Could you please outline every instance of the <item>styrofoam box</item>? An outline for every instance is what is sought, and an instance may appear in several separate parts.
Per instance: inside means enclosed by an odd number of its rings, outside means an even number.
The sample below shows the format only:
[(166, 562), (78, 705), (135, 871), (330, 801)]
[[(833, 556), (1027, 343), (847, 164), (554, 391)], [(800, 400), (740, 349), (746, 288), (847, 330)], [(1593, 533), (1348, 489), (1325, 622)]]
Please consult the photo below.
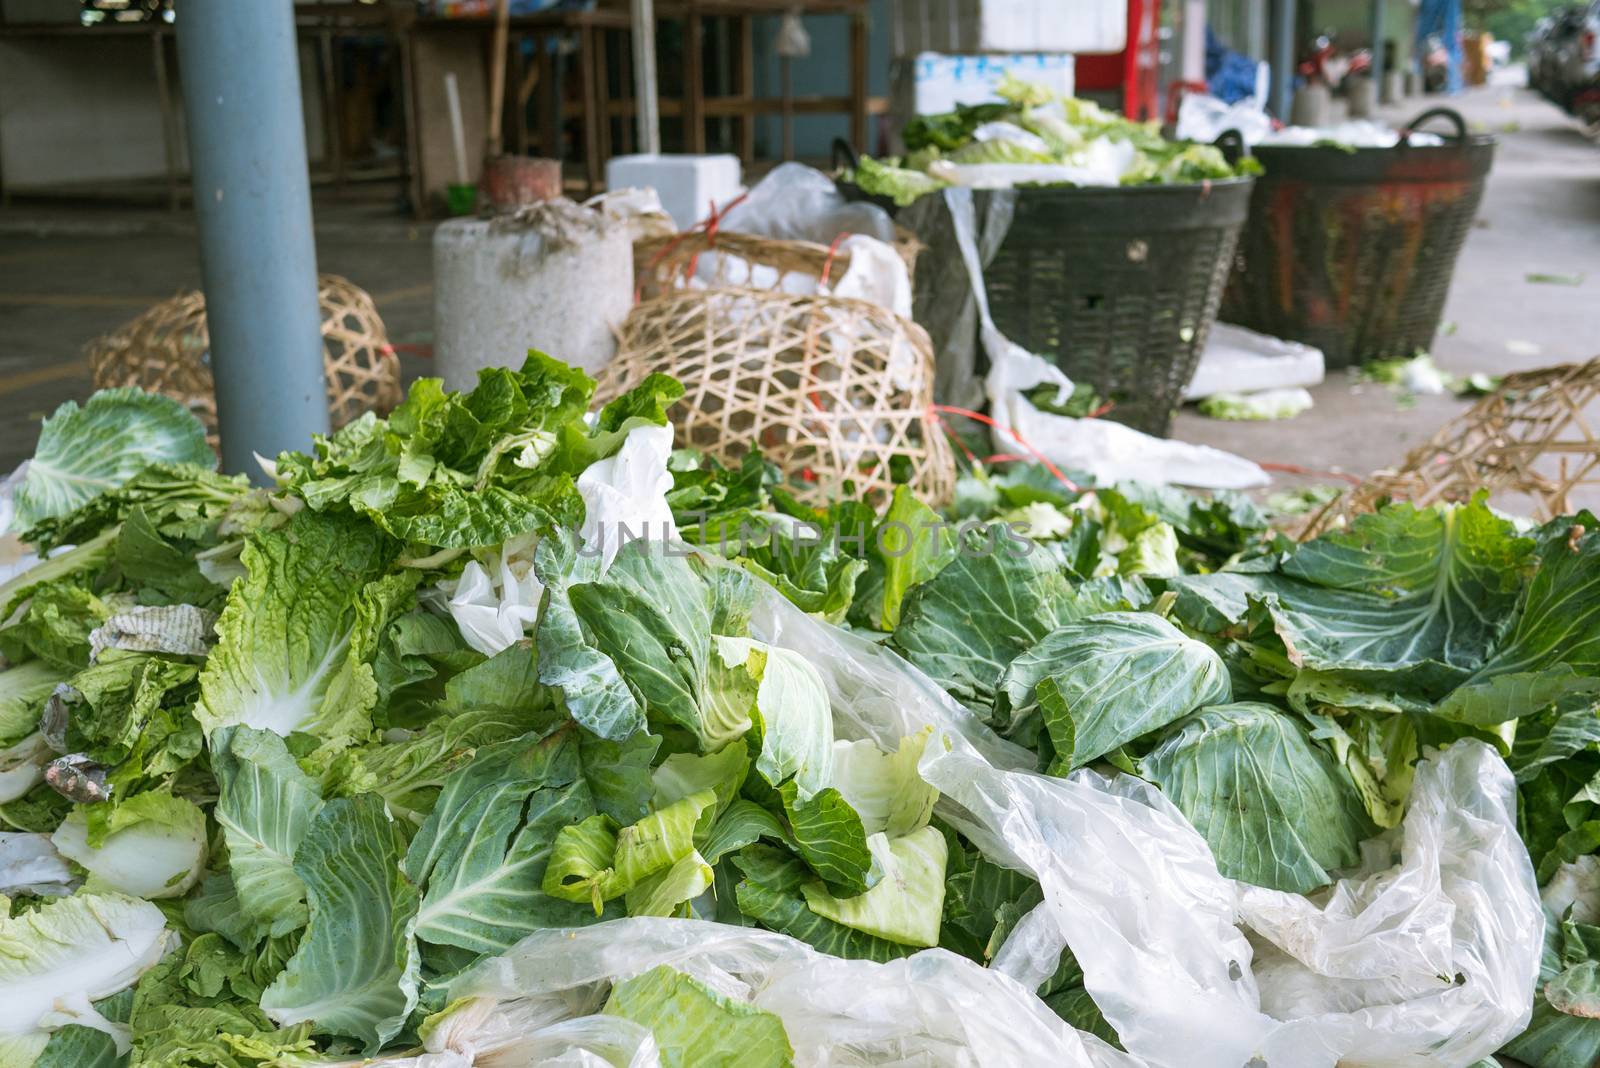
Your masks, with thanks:
[(998, 101), (997, 88), (1007, 75), (1013, 75), (1026, 81), (1042, 84), (1063, 95), (1073, 95), (1075, 64), (1072, 55), (1039, 53), (1029, 54), (952, 55), (924, 53), (908, 61), (901, 61), (897, 72), (902, 78), (909, 72), (909, 85), (896, 85), (897, 90), (909, 92), (908, 99), (896, 102), (908, 107), (913, 115), (939, 114), (953, 110), (958, 106)]
[(614, 157), (607, 163), (607, 185), (609, 189), (634, 188), (652, 188), (656, 190), (664, 207), (680, 230), (686, 230), (708, 217), (714, 205), (724, 207), (742, 192), (742, 168), (737, 156), (725, 154), (711, 155), (662, 154), (658, 155), (631, 155)]
[(892, 54), (899, 58), (923, 53), (970, 54), (1001, 52), (1047, 52), (1080, 53), (1119, 52), (1126, 47), (1127, 0), (893, 0)]

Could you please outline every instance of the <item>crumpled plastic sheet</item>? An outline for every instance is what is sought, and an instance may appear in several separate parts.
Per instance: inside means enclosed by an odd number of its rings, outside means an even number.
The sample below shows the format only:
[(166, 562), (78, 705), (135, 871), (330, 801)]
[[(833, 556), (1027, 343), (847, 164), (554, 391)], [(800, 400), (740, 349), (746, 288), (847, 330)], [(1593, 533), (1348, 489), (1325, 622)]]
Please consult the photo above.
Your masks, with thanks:
[[(585, 521), (579, 532), (586, 551), (600, 555), (604, 570), (625, 543), (641, 538), (665, 543), (678, 537), (666, 495), (673, 481), (667, 466), (674, 436), (671, 426), (644, 426), (631, 429), (618, 452), (589, 466), (577, 479), (577, 488), (585, 504)], [(468, 561), (459, 577), (439, 583), (437, 594), (469, 645), (485, 655), (494, 656), (524, 637), (526, 629), (537, 620), (544, 587), (533, 568), (537, 537), (528, 535), (505, 541), (497, 561)]]
[(828, 957), (785, 934), (696, 920), (638, 917), (578, 929), (535, 932), (502, 956), (481, 962), (450, 985), (449, 999), (486, 999), (491, 1012), (510, 1010), (540, 1019), (565, 1007), (593, 1013), (610, 983), (665, 964), (692, 976), (719, 992), (781, 1017), (801, 1068), (912, 1068), (1008, 1068), (1042, 1063), (1063, 1068), (1137, 1068), (1138, 1062), (1091, 1036), (1078, 1034), (1014, 979), (944, 950), (932, 949), (889, 963)]
[(865, 235), (887, 243), (894, 240), (894, 224), (885, 211), (873, 204), (846, 200), (832, 179), (816, 169), (790, 161), (775, 168), (722, 216), (720, 227), (724, 231), (762, 235), (773, 239), (804, 241), (829, 247), (841, 232)]
[[(1091, 474), (1097, 482), (1133, 481), (1222, 489), (1244, 489), (1268, 484), (1271, 478), (1255, 463), (1211, 447), (1155, 437), (1107, 420), (1069, 418), (1038, 410), (1028, 399), (1025, 392), (1041, 385), (1053, 386), (1063, 402), (1072, 392), (1072, 381), (1058, 368), (1010, 340), (996, 327), (990, 314), (982, 272), (983, 257), (978, 243), (975, 207), (970, 189), (947, 189), (943, 196), (953, 222), (954, 237), (976, 302), (980, 339), (990, 366), (983, 385), (995, 424), (991, 437), (998, 452), (1035, 452), (1059, 467)], [(1006, 218), (991, 203), (985, 225), (986, 234)], [(1015, 191), (994, 193), (997, 202), (1015, 197)]]
[(47, 897), (55, 897), (69, 895), (79, 883), (65, 858), (58, 852), (49, 835), (29, 832), (0, 832), (0, 895), (32, 894)]
[(805, 655), (828, 685), (839, 737), (869, 737), (885, 748), (930, 723), (941, 736), (929, 743), (919, 770), (942, 793), (937, 811), (995, 861), (1025, 870), (1039, 880), (1045, 900), (1014, 931), (993, 965), (1031, 988), (1053, 972), (1061, 949), (1069, 945), (1085, 974), (1085, 984), (1131, 1054), (1151, 1068), (1234, 1068), (1257, 1061), (1278, 1068), (1458, 1068), (1488, 1055), (1527, 1025), (1542, 947), (1543, 917), (1531, 864), (1516, 832), (1514, 780), (1501, 758), (1485, 743), (1464, 740), (1426, 758), (1417, 769), (1410, 809), (1399, 830), (1368, 844), (1368, 864), (1314, 899), (1237, 884), (1221, 876), (1204, 840), (1156, 788), (1135, 778), (1082, 771), (1065, 780), (1032, 773), (1032, 758), (992, 734), (919, 672), (886, 648), (808, 617), (769, 591), (753, 619), (760, 638)]

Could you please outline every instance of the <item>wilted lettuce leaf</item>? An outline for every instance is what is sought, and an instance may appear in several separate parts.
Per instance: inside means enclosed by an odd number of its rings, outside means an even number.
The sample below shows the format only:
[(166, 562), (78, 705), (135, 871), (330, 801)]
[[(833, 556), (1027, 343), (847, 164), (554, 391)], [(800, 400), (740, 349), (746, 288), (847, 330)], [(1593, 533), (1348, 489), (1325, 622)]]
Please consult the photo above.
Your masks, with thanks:
[[(91, 586), (101, 574), (110, 558), (117, 529), (111, 528), (68, 550), (53, 555), (0, 584), (0, 622), (10, 622), (15, 612), (35, 593), (61, 584)], [(70, 665), (74, 670), (82, 664), (78, 662)], [(23, 658), (6, 655), (15, 661)]]
[(298, 1058), (311, 1059), (315, 1053), (308, 1023), (280, 1029), (251, 1000), (244, 1000), (235, 989), (258, 986), (259, 974), (245, 975), (271, 967), (277, 958), (234, 959), (226, 972), (201, 949), (206, 935), (189, 947), (173, 953), (145, 975), (136, 989), (130, 1019), (135, 1041), (128, 1068), (250, 1068), (263, 1063), (296, 1063)]
[(405, 855), (404, 872), (423, 895), (414, 930), (421, 941), (482, 953), (500, 952), (537, 928), (580, 925), (593, 919), (593, 910), (548, 896), (541, 887), (558, 831), (593, 814), (593, 803), (581, 774), (577, 730), (569, 725), (541, 738), (531, 734), (483, 748), (469, 764), (452, 774)]
[(118, 765), (109, 778), (122, 794), (141, 781), (168, 777), (196, 758), (202, 747), (201, 732), (191, 713), (200, 668), (194, 663), (143, 653), (106, 648), (96, 662), (74, 675), (69, 683), (79, 700), (69, 702), (67, 742), (74, 751), (85, 751), (105, 765)]
[(1302, 894), (1330, 883), (1329, 870), (1354, 864), (1359, 857), (1359, 842), (1372, 830), (1349, 778), (1326, 751), (1312, 743), (1305, 729), (1293, 717), (1262, 704), (1231, 704), (1205, 709), (1181, 722), (1141, 761), (1141, 773), (1154, 780), (1208, 841), (1222, 874), (1245, 882)]
[(695, 852), (695, 837), (711, 825), (716, 809), (716, 793), (708, 789), (692, 793), (654, 811), (637, 822), (619, 829), (611, 817), (600, 814), (561, 828), (555, 838), (542, 884), (545, 893), (565, 901), (591, 904), (596, 917), (603, 913), (604, 903), (635, 890), (652, 877), (659, 876)]
[(373, 661), (373, 669), (378, 695), (375, 713), (383, 724), (390, 726), (412, 726), (427, 715), (427, 705), (443, 697), (445, 682), (480, 663), (484, 655), (467, 646), (452, 619), (418, 609), (395, 618), (385, 630)]
[[(124, 1068), (126, 1057), (118, 1052), (116, 1040), (104, 1030), (79, 1024), (69, 1024), (52, 1032), (47, 1043), (31, 1068)], [(131, 988), (93, 1004), (95, 1011), (108, 1022), (127, 1025), (135, 992)]]
[[(1014, 660), (1001, 678), (1000, 693), (1006, 705), (1025, 713), (1037, 705), (1055, 750), (1051, 773), (1064, 774), (1207, 705), (1226, 704), (1231, 698), (1230, 682), (1220, 657), (1208, 645), (1188, 637), (1154, 613), (1107, 613), (1087, 617), (1056, 629)], [(1050, 685), (1048, 699), (1043, 692), (1047, 681)]]
[(1001, 674), (1012, 660), (1065, 621), (1076, 617), (1073, 588), (1048, 554), (1038, 551), (1024, 552), (1013, 543), (982, 551), (963, 551), (936, 576), (911, 590), (892, 640), (896, 649), (958, 699), (983, 713), (991, 709)]
[(161, 791), (141, 792), (115, 806), (107, 803), (77, 806), (62, 822), (50, 839), (59, 852), (88, 871), (88, 888), (104, 888), (149, 899), (181, 897), (201, 878), (206, 858), (206, 825), (204, 815), (192, 801)]
[(941, 516), (920, 500), (905, 486), (896, 487), (891, 503), (875, 533), (874, 547), (884, 563), (881, 628), (892, 632), (900, 623), (905, 597), (911, 590), (934, 577), (956, 557), (957, 545), (955, 535)]
[(62, 582), (36, 588), (20, 612), (0, 621), (0, 652), (10, 662), (21, 662), (35, 656), (58, 669), (75, 671), (87, 662), (89, 655), (89, 634), (113, 613), (113, 607), (85, 586)]
[(1588, 527), (1573, 519), (1558, 521), (1543, 530), (1537, 558), (1538, 570), (1517, 604), (1515, 627), (1491, 658), (1440, 704), (1440, 715), (1473, 723), (1496, 723), (1536, 712), (1568, 693), (1600, 693), (1600, 533), (1591, 516)]
[(833, 720), (826, 689), (815, 669), (800, 654), (746, 638), (715, 637), (711, 682), (718, 704), (724, 706), (748, 693), (744, 723), (753, 727), (760, 746), (755, 768), (772, 787), (793, 780), (798, 799), (806, 801), (832, 781)]
[(880, 833), (869, 840), (883, 875), (876, 885), (861, 894), (842, 898), (830, 893), (820, 881), (808, 881), (801, 886), (809, 910), (843, 925), (892, 942), (923, 947), (938, 945), (945, 887), (947, 848), (944, 836), (937, 829), (927, 826), (903, 836), (891, 839)]
[(41, 660), (31, 660), (24, 663), (11, 666), (0, 672), (0, 745), (10, 745), (36, 730), (43, 704), (58, 684), (70, 677), (70, 671)]
[(394, 1038), (417, 1002), (420, 963), (412, 934), (420, 894), (400, 868), (406, 843), (376, 795), (369, 794), (327, 802), (310, 825), (295, 854), (294, 869), (306, 886), (311, 921), (295, 955), (261, 998), (260, 1007), (282, 1028), (309, 1021), (314, 1032), (356, 1039), (370, 1055)]
[(240, 724), (285, 735), (298, 731), (316, 734), (324, 750), (335, 751), (371, 731), (370, 712), (378, 695), (370, 660), (390, 619), (409, 606), (418, 572), (384, 573), (393, 556), (392, 544), (365, 522), (348, 514), (301, 512), (286, 527), (254, 536), (242, 554), (249, 577), (237, 584), (216, 626), (219, 639), (201, 675), (201, 699), (195, 714), (207, 731)]
[[(45, 1047), (47, 1038), (37, 1021), (55, 1008), (57, 1000), (82, 996), (93, 1003), (128, 988), (157, 963), (176, 940), (159, 909), (151, 903), (118, 894), (84, 893), (45, 902), (37, 909), (9, 918), (0, 917), (0, 944), (8, 948), (0, 957), (0, 999), (8, 1025), (0, 1049), (26, 1065)], [(29, 1045), (26, 1058), (18, 1056)]]
[(893, 837), (910, 833), (927, 825), (939, 792), (920, 777), (918, 765), (933, 731), (930, 726), (918, 734), (902, 739), (895, 753), (885, 755), (872, 740), (835, 741), (833, 755), (833, 784), (857, 813), (868, 835), (884, 832)]
[(216, 458), (208, 454), (203, 464), (157, 463), (146, 467), (119, 488), (99, 494), (66, 515), (42, 521), (26, 532), (28, 541), (44, 551), (66, 544), (78, 545), (123, 522), (136, 508), (144, 510), (153, 531), (163, 538), (195, 543), (212, 540), (223, 517), (238, 507), (251, 488), (245, 475), (224, 475), (211, 470)]
[(349, 507), (402, 541), (448, 549), (488, 547), (553, 524), (575, 526), (582, 517), (582, 502), (573, 480), (584, 467), (616, 450), (631, 427), (665, 422), (664, 407), (682, 391), (675, 381), (656, 375), (608, 406), (592, 429), (581, 420), (595, 385), (582, 371), (532, 351), (521, 368), (486, 368), (470, 393), (446, 393), (436, 378), (414, 382), (407, 399), (386, 421), (363, 417), (316, 444), (314, 454), (284, 453), (276, 461), (280, 483), (302, 495), (314, 511)]
[(1505, 1045), (1503, 1052), (1535, 1068), (1591, 1068), (1600, 1057), (1600, 972), (1595, 951), (1600, 950), (1600, 928), (1576, 922), (1570, 917), (1582, 909), (1591, 911), (1600, 905), (1591, 889), (1577, 907), (1563, 909), (1560, 916), (1547, 908), (1545, 941), (1532, 1018), (1525, 1032)]
[(348, 796), (369, 791), (383, 797), (392, 814), (419, 826), (430, 811), (447, 779), (473, 759), (477, 750), (551, 725), (547, 709), (514, 710), (493, 708), (440, 714), (422, 730), (414, 733), (403, 732), (393, 740), (377, 741), (347, 750), (331, 763), (322, 778), (322, 788), (328, 796)]
[(228, 845), (229, 868), (242, 915), (272, 936), (283, 935), (303, 927), (308, 917), (305, 885), (294, 869), (294, 855), (324, 803), (318, 785), (293, 760), (279, 735), (241, 727), (219, 729), (210, 739), (211, 764), (219, 786), (219, 797), (213, 813)]
[(1415, 717), (1402, 713), (1371, 712), (1355, 708), (1338, 717), (1313, 713), (1304, 713), (1313, 738), (1323, 743), (1348, 773), (1372, 821), (1383, 829), (1398, 826), (1402, 820), (1414, 775), (1414, 767), (1421, 754)]
[[(690, 732), (704, 751), (716, 750), (749, 727), (747, 694), (722, 694), (717, 682), (732, 683), (738, 679), (713, 673), (712, 633), (742, 634), (754, 593), (748, 576), (730, 569), (709, 580), (692, 561), (669, 547), (639, 539), (622, 548), (604, 576), (551, 589), (538, 631), (541, 681), (562, 690), (566, 706), (582, 726), (605, 739), (622, 740), (640, 728), (645, 720)], [(616, 679), (625, 682), (626, 694), (617, 691)]]
[(654, 1033), (663, 1068), (790, 1068), (794, 1054), (781, 1018), (727, 997), (683, 973), (664, 965), (616, 984), (602, 1012), (637, 1022)]
[(131, 589), (140, 604), (153, 605), (188, 604), (212, 609), (226, 597), (227, 587), (208, 578), (198, 567), (195, 544), (169, 539), (156, 528), (156, 521), (142, 504), (130, 509), (118, 533), (113, 552), (122, 579)]
[(1399, 503), (1353, 520), (1349, 530), (1329, 534), (1301, 546), (1282, 563), (1281, 572), (1229, 572), (1172, 579), (1167, 585), (1179, 594), (1173, 614), (1186, 626), (1214, 634), (1245, 621), (1255, 605), (1262, 623), (1281, 639), (1291, 665), (1439, 697), (1484, 664), (1510, 621), (1532, 559), (1533, 541), (1518, 536), (1511, 525), (1478, 500), (1466, 505), (1424, 508)]
[(913, 954), (917, 947), (879, 938), (814, 913), (806, 902), (802, 888), (815, 878), (803, 862), (785, 850), (755, 843), (728, 857), (728, 862), (739, 876), (734, 889), (738, 909), (746, 916), (771, 929), (804, 941), (822, 952), (850, 959), (887, 961)]
[(149, 465), (159, 463), (186, 463), (215, 468), (216, 459), (205, 440), (205, 429), (198, 419), (174, 399), (133, 388), (99, 390), (82, 406), (67, 400), (45, 421), (24, 481), (15, 494), (17, 528), (25, 532), (45, 520), (66, 516), (100, 494), (116, 490)]

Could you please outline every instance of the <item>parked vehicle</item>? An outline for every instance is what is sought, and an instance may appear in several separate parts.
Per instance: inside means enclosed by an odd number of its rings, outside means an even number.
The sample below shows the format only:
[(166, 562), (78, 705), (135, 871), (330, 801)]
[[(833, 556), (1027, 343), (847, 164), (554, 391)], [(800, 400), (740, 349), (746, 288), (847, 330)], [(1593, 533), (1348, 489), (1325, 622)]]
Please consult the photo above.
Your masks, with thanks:
[(1529, 84), (1548, 99), (1581, 118), (1593, 128), (1600, 129), (1600, 0), (1591, 0), (1587, 4), (1563, 9), (1539, 21), (1528, 40)]

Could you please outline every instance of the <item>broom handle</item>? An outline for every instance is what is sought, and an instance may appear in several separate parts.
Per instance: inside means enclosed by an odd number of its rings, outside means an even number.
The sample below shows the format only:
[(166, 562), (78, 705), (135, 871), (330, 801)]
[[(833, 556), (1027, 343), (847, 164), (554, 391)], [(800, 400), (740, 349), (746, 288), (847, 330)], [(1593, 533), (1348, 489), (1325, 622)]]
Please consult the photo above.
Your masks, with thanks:
[(510, 0), (498, 0), (491, 55), (489, 121), (487, 143), (487, 154), (490, 160), (501, 155), (502, 139), (502, 123), (509, 30)]

